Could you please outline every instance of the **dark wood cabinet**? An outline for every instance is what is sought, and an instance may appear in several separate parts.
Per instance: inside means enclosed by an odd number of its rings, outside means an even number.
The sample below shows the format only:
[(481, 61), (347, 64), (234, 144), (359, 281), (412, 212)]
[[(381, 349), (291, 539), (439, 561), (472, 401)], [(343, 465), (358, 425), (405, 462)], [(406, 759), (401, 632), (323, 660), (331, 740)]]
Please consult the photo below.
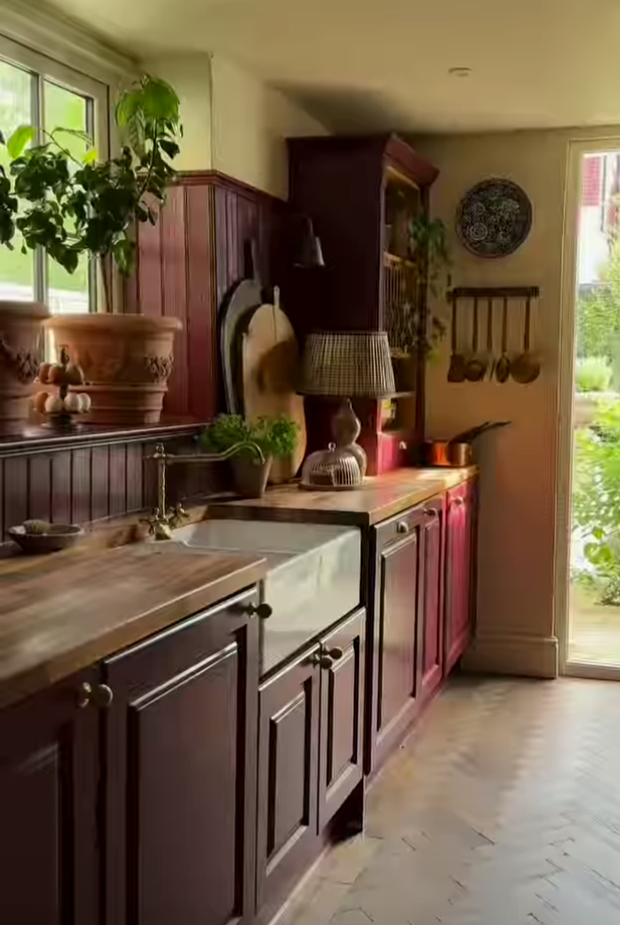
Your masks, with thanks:
[(319, 827), (324, 827), (363, 778), (364, 641), (366, 613), (359, 610), (322, 640), (321, 713), (319, 785)]
[(257, 905), (261, 922), (268, 921), (319, 851), (321, 832), (363, 779), (364, 638), (366, 610), (358, 610), (344, 620), (291, 663), (264, 683), (260, 690), (257, 856)]
[(167, 925), (179, 921), (187, 925), (225, 925), (251, 922), (254, 910), (258, 656), (258, 620), (250, 616), (248, 605), (258, 600), (254, 591), (235, 597), (103, 662), (103, 672), (114, 698), (104, 720), (106, 922), (110, 925)]
[(448, 492), (446, 504), (445, 604), (445, 646), (444, 673), (448, 674), (465, 650), (472, 634), (475, 561), (474, 549), (475, 531), (476, 481), (470, 480)]
[(422, 700), (426, 699), (432, 695), (442, 681), (444, 652), (443, 647), (444, 624), (443, 613), (444, 584), (443, 579), (445, 525), (445, 504), (443, 495), (427, 501), (423, 506), (424, 520), (422, 552), (422, 617), (421, 640), (422, 649), (420, 686)]
[(90, 925), (98, 921), (99, 901), (97, 831), (97, 789), (99, 776), (98, 711), (79, 707), (82, 684), (95, 685), (97, 676), (94, 669), (65, 680), (46, 691), (0, 713), (0, 818), (3, 822), (0, 849), (0, 921), (12, 925)]
[(317, 778), (319, 745), (320, 701), (320, 647), (316, 645), (262, 686), (259, 697), (259, 752), (257, 850), (257, 908), (270, 907), (285, 897), (289, 885), (307, 865), (312, 856), (318, 832), (317, 803), (318, 799)]
[(375, 575), (374, 639), (376, 651), (374, 659), (373, 727), (371, 733), (371, 765), (375, 770), (401, 738), (414, 719), (419, 707), (421, 671), (420, 608), (425, 519), (424, 510), (418, 508), (377, 528), (377, 545)]

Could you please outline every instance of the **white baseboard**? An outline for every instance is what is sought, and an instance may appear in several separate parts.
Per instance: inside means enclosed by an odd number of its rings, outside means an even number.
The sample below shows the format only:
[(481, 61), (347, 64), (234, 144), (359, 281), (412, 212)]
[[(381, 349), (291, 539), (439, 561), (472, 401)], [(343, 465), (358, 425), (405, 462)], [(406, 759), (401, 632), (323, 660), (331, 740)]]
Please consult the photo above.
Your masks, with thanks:
[(473, 640), (463, 659), (462, 665), (464, 670), (548, 678), (556, 678), (559, 672), (558, 653), (558, 641), (555, 636), (545, 637), (519, 635), (483, 634)]

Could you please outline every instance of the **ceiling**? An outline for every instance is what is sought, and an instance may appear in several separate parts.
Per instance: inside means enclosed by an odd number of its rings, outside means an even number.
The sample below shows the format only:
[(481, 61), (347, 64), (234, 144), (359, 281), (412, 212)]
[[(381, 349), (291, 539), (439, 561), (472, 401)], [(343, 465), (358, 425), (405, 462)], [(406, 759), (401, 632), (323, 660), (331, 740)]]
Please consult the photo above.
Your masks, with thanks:
[[(142, 54), (187, 50), (221, 52), (298, 98), (332, 129), (347, 131), (388, 129), (440, 132), (620, 123), (620, 2), (616, 0), (173, 0), (53, 0), (54, 4), (123, 48)], [(447, 73), (453, 67), (471, 67), (470, 77), (458, 78)]]

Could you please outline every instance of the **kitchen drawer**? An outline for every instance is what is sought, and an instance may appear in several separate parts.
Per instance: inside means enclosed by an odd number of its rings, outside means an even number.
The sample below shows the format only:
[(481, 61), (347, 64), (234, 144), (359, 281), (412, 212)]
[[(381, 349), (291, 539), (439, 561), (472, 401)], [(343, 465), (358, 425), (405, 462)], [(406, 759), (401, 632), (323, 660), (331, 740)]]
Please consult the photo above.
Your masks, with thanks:
[(420, 511), (427, 513), (429, 518), (438, 516), (444, 507), (443, 494), (432, 497), (419, 505), (408, 509), (399, 515), (383, 522), (376, 527), (377, 548), (382, 549), (394, 541), (403, 539), (413, 531), (418, 524)]

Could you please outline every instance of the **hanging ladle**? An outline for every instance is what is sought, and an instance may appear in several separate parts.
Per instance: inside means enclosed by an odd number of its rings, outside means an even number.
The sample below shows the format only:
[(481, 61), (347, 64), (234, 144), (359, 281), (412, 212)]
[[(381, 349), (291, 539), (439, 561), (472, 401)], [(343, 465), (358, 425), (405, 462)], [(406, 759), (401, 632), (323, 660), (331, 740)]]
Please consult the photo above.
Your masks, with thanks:
[(502, 354), (496, 365), (495, 372), (496, 379), (500, 383), (505, 383), (510, 375), (511, 365), (507, 350), (508, 326), (508, 299), (504, 295), (503, 303), (502, 326)]
[(464, 382), (465, 378), (465, 357), (458, 352), (457, 323), (457, 299), (454, 295), (452, 298), (452, 316), (451, 347), (452, 353), (447, 378), (449, 382), (454, 383)]
[(520, 384), (528, 384), (534, 381), (540, 375), (540, 365), (531, 353), (530, 348), (531, 308), (531, 298), (528, 294), (526, 301), (524, 329), (524, 341), (523, 352), (515, 359), (511, 365), (510, 372), (514, 380)]
[(478, 299), (474, 296), (473, 314), (472, 351), (470, 359), (466, 363), (465, 374), (467, 381), (476, 382), (481, 380), (485, 374), (487, 365), (477, 354), (478, 344)]

